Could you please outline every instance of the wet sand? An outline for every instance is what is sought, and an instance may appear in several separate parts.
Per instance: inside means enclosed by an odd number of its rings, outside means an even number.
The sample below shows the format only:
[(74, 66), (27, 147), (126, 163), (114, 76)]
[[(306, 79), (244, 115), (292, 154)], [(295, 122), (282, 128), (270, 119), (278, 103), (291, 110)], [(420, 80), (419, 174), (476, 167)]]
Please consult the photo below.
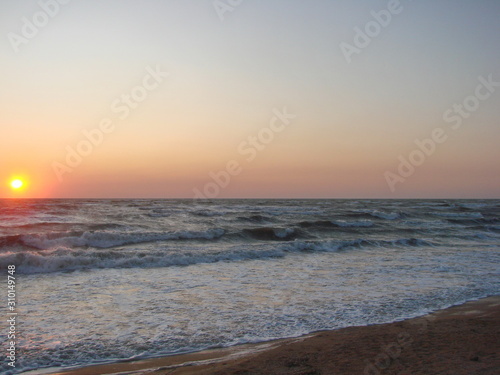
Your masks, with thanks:
[(323, 374), (328, 375), (379, 374), (398, 375), (437, 374), (470, 375), (474, 374), (489, 375), (500, 374), (500, 296), (493, 296), (436, 312), (426, 316), (393, 323), (317, 332), (299, 338), (278, 340), (257, 344), (252, 344), (146, 360), (88, 367), (52, 374), (78, 375), (113, 374), (119, 373), (136, 374), (173, 375), (283, 374), (306, 375)]

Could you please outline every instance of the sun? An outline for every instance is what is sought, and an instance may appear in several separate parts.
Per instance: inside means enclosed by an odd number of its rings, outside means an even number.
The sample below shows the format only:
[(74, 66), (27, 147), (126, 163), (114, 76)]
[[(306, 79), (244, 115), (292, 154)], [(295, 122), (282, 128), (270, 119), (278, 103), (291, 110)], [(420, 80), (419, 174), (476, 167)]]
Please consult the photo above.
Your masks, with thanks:
[(14, 190), (18, 190), (22, 188), (24, 184), (24, 182), (23, 181), (19, 179), (14, 179), (16, 180), (11, 181), (10, 185)]

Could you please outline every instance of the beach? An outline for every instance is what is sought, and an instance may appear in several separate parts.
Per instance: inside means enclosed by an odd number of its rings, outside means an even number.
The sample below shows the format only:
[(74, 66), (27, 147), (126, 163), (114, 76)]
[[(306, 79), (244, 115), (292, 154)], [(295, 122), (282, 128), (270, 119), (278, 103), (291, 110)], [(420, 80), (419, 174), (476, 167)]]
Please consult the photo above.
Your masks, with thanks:
[(139, 361), (88, 367), (54, 374), (70, 375), (110, 374), (119, 373), (181, 375), (208, 374), (340, 374), (397, 374), (401, 375), (412, 374), (468, 374), (498, 374), (500, 370), (500, 296), (492, 296), (442, 310), (420, 317), (398, 322), (317, 332), (297, 338), (277, 340), (260, 344), (243, 345), (229, 348)]

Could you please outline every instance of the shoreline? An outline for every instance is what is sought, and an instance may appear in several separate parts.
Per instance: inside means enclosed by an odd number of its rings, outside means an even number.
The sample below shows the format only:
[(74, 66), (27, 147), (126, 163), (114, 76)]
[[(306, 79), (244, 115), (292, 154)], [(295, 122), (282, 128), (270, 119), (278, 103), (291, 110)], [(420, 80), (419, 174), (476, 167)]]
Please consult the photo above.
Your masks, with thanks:
[(479, 371), (483, 374), (500, 373), (500, 296), (490, 296), (434, 312), (423, 316), (390, 323), (342, 328), (333, 330), (319, 331), (295, 338), (285, 338), (253, 344), (243, 344), (230, 347), (147, 359), (88, 366), (65, 370), (52, 368), (30, 371), (25, 374), (79, 375), (127, 373), (132, 374), (167, 374), (184, 375), (207, 374), (330, 374), (402, 374), (473, 374)]

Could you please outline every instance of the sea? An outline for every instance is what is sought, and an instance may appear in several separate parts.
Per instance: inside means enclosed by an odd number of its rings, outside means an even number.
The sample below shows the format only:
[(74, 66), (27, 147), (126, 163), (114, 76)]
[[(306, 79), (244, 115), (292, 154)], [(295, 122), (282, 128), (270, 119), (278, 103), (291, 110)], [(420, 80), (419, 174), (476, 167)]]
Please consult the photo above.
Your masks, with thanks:
[[(155, 357), (303, 335), (314, 331), (396, 321), (490, 295), (500, 295), (500, 200), (0, 200), (0, 261), (4, 291), (0, 308), (3, 323), (0, 338), (3, 350), (0, 371), (7, 375), (37, 370), (31, 373), (103, 363)], [(15, 268), (16, 306), (16, 364), (12, 368), (5, 359), (7, 348), (7, 269), (13, 264)]]

